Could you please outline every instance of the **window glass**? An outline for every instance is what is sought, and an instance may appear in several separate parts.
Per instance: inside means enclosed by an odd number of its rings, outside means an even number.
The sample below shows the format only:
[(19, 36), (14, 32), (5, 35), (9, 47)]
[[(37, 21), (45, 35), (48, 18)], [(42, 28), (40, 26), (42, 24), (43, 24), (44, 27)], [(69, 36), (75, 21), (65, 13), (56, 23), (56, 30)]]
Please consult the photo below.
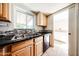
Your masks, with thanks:
[(20, 29), (33, 29), (34, 27), (34, 16), (29, 14), (18, 11), (16, 11), (16, 18), (14, 24), (15, 22), (15, 28)]
[(27, 28), (29, 29), (34, 27), (34, 23), (33, 16), (29, 15), (27, 15)]
[(17, 14), (16, 19), (15, 23), (16, 21), (16, 28), (26, 28), (26, 15), (22, 13), (17, 11), (16, 14)]

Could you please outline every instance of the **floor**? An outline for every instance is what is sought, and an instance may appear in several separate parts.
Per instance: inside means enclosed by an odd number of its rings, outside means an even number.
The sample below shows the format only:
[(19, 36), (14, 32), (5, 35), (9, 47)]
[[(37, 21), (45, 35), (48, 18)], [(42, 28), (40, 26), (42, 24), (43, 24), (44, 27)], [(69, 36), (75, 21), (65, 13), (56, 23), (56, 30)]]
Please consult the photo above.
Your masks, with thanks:
[(68, 56), (68, 49), (66, 48), (66, 44), (62, 44), (62, 46), (60, 42), (59, 44), (56, 40), (54, 47), (54, 48), (51, 47), (47, 49), (47, 51), (41, 56)]
[(54, 44), (54, 48), (51, 47), (47, 49), (47, 51), (41, 56), (68, 56), (68, 36), (67, 32), (55, 32), (55, 36), (53, 37), (55, 37)]

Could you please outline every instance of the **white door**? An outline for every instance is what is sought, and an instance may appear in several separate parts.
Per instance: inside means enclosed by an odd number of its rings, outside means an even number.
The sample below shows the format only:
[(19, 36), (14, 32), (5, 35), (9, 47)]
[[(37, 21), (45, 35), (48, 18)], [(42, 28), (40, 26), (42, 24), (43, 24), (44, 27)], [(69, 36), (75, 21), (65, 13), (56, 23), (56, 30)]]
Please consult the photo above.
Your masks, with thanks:
[(76, 33), (77, 29), (76, 31), (76, 11), (75, 4), (73, 5), (69, 8), (69, 54), (70, 56), (74, 56), (78, 53), (76, 53), (77, 50), (76, 48), (77, 44), (76, 46), (77, 41), (76, 43), (77, 40), (76, 35), (77, 31)]

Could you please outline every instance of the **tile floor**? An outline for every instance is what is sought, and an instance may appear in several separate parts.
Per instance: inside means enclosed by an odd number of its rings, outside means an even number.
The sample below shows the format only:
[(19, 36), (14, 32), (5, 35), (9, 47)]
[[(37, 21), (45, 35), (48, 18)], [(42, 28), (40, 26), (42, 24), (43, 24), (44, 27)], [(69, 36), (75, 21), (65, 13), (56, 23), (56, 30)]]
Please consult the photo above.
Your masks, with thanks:
[(47, 51), (41, 56), (68, 56), (67, 49), (65, 45), (64, 44), (62, 45), (58, 45), (57, 42), (54, 46), (54, 48), (51, 47), (47, 49)]
[(42, 56), (68, 56), (66, 52), (57, 46), (53, 47), (55, 48), (50, 47)]

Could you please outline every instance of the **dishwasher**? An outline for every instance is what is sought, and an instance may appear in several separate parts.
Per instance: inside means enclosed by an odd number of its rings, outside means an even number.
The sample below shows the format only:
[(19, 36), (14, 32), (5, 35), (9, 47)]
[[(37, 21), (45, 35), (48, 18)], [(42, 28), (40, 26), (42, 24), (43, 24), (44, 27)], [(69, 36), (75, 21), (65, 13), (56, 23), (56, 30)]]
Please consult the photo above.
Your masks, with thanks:
[(49, 48), (50, 44), (49, 40), (50, 42), (50, 33), (47, 34), (46, 33), (43, 37), (44, 41), (43, 39), (43, 52), (44, 52)]

